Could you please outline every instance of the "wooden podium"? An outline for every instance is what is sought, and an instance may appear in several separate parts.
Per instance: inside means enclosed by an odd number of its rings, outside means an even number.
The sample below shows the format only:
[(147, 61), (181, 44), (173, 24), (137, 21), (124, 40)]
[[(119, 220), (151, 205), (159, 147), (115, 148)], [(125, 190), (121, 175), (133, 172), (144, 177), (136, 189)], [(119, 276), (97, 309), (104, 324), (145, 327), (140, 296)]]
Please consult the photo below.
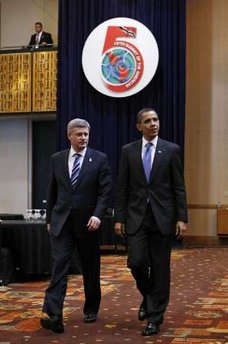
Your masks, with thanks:
[(228, 236), (228, 207), (223, 206), (217, 209), (217, 235), (220, 236)]

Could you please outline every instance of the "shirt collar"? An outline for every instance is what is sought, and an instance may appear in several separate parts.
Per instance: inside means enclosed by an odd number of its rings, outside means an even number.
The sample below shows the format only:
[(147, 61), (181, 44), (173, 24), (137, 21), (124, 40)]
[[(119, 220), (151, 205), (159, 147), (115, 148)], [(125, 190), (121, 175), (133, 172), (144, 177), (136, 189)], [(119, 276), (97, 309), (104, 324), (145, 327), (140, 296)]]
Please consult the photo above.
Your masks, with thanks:
[(142, 139), (142, 147), (143, 149), (148, 142), (149, 142), (153, 143), (152, 144), (155, 148), (156, 149), (158, 138), (158, 136), (156, 136), (156, 137), (151, 140), (152, 141), (147, 141), (143, 136)]
[(70, 157), (72, 157), (76, 154), (78, 153), (83, 157), (84, 157), (86, 153), (87, 147), (85, 147), (82, 151), (78, 152), (75, 151), (71, 145), (70, 152)]

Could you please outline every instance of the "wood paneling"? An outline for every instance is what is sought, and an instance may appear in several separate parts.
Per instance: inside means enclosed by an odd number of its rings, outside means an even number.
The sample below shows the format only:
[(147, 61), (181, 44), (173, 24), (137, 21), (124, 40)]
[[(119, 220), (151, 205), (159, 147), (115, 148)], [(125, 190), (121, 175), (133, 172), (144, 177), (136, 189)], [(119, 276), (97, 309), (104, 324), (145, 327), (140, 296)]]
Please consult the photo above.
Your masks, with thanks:
[(217, 209), (217, 234), (220, 235), (228, 235), (228, 208), (222, 207)]
[(56, 104), (57, 82), (57, 51), (44, 51), (40, 52), (33, 53), (33, 97), (32, 108), (33, 112), (56, 111)]
[(31, 53), (13, 53), (9, 54), (0, 54), (0, 113), (22, 113), (31, 111)]
[(46, 51), (11, 53), (0, 53), (0, 113), (4, 114), (21, 113), (46, 112), (51, 112), (56, 111), (57, 76), (57, 51), (51, 51)]

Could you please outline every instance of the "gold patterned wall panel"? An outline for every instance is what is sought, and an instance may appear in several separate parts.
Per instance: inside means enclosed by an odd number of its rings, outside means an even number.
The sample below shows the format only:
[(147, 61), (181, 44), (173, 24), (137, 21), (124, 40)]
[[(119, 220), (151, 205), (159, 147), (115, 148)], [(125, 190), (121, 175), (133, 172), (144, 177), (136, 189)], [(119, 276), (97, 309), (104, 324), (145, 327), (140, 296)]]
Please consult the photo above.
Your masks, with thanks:
[(57, 51), (44, 51), (38, 52), (33, 53), (33, 72), (32, 95), (32, 108), (33, 112), (39, 112), (56, 111), (56, 103), (57, 81)]
[(22, 113), (31, 111), (31, 53), (11, 53), (7, 54), (0, 54), (0, 113)]

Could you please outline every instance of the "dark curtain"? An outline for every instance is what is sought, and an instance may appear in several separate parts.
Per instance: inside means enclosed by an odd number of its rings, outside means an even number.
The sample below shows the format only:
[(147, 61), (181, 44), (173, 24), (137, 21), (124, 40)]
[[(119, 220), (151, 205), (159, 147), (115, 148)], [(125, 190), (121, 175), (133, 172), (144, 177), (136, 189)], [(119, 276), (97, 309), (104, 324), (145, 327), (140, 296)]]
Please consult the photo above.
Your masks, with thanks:
[(44, 200), (46, 200), (50, 160), (51, 154), (56, 151), (56, 123), (53, 119), (52, 121), (32, 121), (32, 146), (33, 152), (32, 156), (33, 158), (32, 163), (33, 167), (32, 172), (32, 209), (41, 209), (45, 208)]
[[(90, 147), (106, 152), (109, 158), (115, 182), (120, 151), (122, 145), (140, 137), (135, 126), (135, 115), (141, 108), (148, 107), (155, 108), (159, 115), (161, 123), (160, 137), (178, 143), (183, 151), (184, 145), (185, 103), (185, 0), (59, 0), (59, 49), (57, 122), (58, 126), (59, 140), (58, 148), (62, 149), (68, 147), (66, 128), (68, 121), (76, 117), (86, 118), (91, 125)], [(94, 89), (86, 79), (83, 73), (81, 60), (84, 43), (93, 29), (103, 22), (114, 17), (127, 17), (138, 20), (148, 28), (154, 35), (159, 47), (159, 65), (154, 77), (147, 87), (137, 94), (124, 98), (114, 98), (103, 95)]]

